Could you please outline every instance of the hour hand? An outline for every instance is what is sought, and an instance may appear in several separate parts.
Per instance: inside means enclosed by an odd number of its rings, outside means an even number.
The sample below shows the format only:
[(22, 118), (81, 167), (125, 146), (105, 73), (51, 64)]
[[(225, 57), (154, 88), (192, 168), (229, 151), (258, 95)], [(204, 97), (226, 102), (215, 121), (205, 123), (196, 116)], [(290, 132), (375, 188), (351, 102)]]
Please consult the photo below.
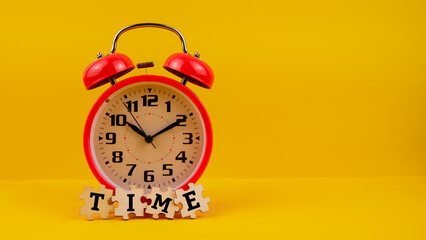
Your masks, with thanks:
[(132, 130), (139, 134), (140, 135), (145, 138), (146, 136), (146, 135), (141, 129), (134, 125), (128, 122), (126, 122)]

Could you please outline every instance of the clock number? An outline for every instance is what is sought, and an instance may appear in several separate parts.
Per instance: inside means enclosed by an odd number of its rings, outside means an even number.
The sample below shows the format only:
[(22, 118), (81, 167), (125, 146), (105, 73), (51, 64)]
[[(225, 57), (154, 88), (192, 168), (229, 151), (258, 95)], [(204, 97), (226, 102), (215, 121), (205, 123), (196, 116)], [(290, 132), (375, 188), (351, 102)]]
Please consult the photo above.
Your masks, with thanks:
[(175, 120), (180, 124), (176, 126), (186, 126), (186, 124), (181, 124), (184, 123), (185, 123), (187, 118), (186, 115), (177, 115), (175, 116), (179, 119)]
[(134, 170), (136, 166), (136, 164), (126, 164), (126, 166), (130, 166), (131, 167), (129, 171), (128, 176), (132, 176)]
[(125, 126), (126, 124), (126, 115), (121, 115), (123, 114), (115, 115), (116, 114), (109, 116), (111, 119), (111, 126)]
[(172, 164), (163, 164), (163, 170), (168, 171), (168, 172), (167, 174), (163, 173), (163, 176), (172, 176), (173, 174), (173, 170), (172, 168), (168, 168), (166, 167), (171, 167), (174, 165)]
[(156, 95), (144, 95), (140, 97), (143, 99), (143, 106), (158, 106), (157, 104), (153, 104), (158, 102), (158, 96)]
[(193, 143), (193, 139), (191, 138), (193, 138), (193, 134), (191, 133), (184, 133), (182, 134), (186, 134), (189, 136), (184, 139), (189, 141), (185, 142), (182, 143), (184, 144), (192, 144)]
[(123, 156), (122, 158), (123, 154), (122, 151), (116, 151), (112, 152), (112, 157), (113, 155), (112, 162), (116, 163), (120, 163), (123, 162)]
[(106, 133), (106, 140), (110, 141), (112, 142), (106, 142), (106, 144), (115, 144), (116, 142), (116, 133), (110, 132), (108, 133)]
[(167, 112), (171, 112), (171, 101), (169, 101), (165, 102), (165, 103), (167, 107)]
[(128, 111), (131, 112), (138, 112), (138, 101), (127, 101), (126, 103)]
[(147, 182), (153, 182), (154, 180), (154, 175), (152, 174), (148, 174), (150, 173), (154, 173), (154, 171), (152, 170), (147, 170), (145, 171), (144, 172), (144, 181)]
[(181, 163), (185, 163), (185, 162), (187, 159), (185, 152), (186, 151), (181, 151), (176, 157), (175, 159), (181, 161), (183, 162)]

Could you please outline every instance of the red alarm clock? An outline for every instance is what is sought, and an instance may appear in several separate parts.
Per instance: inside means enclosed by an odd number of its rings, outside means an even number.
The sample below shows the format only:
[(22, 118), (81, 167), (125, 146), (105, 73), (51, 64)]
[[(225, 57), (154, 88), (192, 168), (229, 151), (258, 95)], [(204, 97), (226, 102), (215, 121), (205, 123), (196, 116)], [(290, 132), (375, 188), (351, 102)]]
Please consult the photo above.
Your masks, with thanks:
[[(113, 42), (111, 53), (105, 56), (98, 52), (98, 59), (87, 67), (83, 76), (84, 84), (88, 90), (110, 83), (112, 85), (97, 100), (91, 110), (85, 125), (84, 136), (84, 150), (90, 168), (100, 183), (111, 189), (119, 188), (130, 189), (131, 185), (145, 189), (148, 194), (151, 188), (158, 187), (164, 190), (168, 187), (175, 189), (182, 188), (187, 188), (188, 183), (194, 183), (200, 178), (208, 163), (212, 149), (212, 129), (210, 120), (205, 108), (199, 99), (185, 84), (189, 82), (205, 88), (211, 88), (213, 83), (213, 71), (206, 63), (199, 59), (198, 52), (193, 56), (187, 52), (185, 40), (179, 31), (169, 26), (153, 23), (143, 23), (129, 26), (120, 30), (116, 35)], [(182, 43), (183, 53), (175, 53), (168, 58), (163, 67), (170, 72), (182, 79), (180, 82), (163, 76), (149, 75), (135, 76), (116, 82), (116, 79), (133, 70), (135, 66), (128, 56), (116, 52), (117, 39), (126, 31), (144, 27), (152, 27), (165, 29), (177, 33)], [(153, 62), (137, 64), (138, 68), (153, 67)]]

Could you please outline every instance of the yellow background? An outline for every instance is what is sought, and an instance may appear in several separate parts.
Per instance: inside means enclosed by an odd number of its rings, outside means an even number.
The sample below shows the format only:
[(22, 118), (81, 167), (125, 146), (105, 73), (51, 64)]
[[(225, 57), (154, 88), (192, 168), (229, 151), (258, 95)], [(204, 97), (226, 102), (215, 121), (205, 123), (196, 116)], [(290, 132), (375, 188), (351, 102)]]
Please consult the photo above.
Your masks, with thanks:
[[(140, 22), (157, 22), (172, 25), (185, 35), (190, 53), (200, 52), (202, 58), (214, 69), (216, 80), (211, 91), (188, 85), (203, 101), (211, 117), (214, 129), (214, 151), (205, 177), (264, 177), (373, 176), (407, 174), (426, 174), (425, 149), (425, 121), (426, 7), (423, 1), (380, 2), (338, 1), (313, 2), (249, 1), (170, 1), (159, 3), (152, 1), (115, 2), (111, 1), (84, 1), (79, 3), (51, 1), (1, 2), (2, 89), (1, 100), (4, 114), (1, 119), (3, 168), (12, 170), (3, 172), (2, 179), (61, 178), (91, 178), (91, 173), (85, 163), (82, 146), (83, 125), (91, 107), (107, 86), (86, 92), (82, 80), (82, 74), (86, 66), (94, 60), (98, 51), (108, 54), (115, 33), (124, 26)], [(156, 29), (139, 29), (125, 34), (119, 41), (118, 51), (127, 54), (136, 62), (155, 60), (157, 66), (148, 73), (171, 76), (161, 67), (167, 56), (181, 50), (178, 39), (171, 33)], [(146, 73), (142, 70), (136, 70), (130, 75)]]
[[(313, 184), (301, 185), (301, 191), (316, 190), (315, 179), (330, 179), (338, 185), (323, 185), (327, 197), (334, 199), (341, 189), (352, 186), (341, 181), (355, 181), (359, 189), (385, 177), (391, 187), (397, 182), (403, 186), (412, 186), (410, 194), (389, 188), (373, 202), (359, 203), (361, 208), (371, 209), (392, 197), (395, 204), (375, 213), (384, 219), (375, 219), (367, 216), (352, 218), (356, 209), (344, 216), (353, 226), (352, 231), (360, 227), (364, 237), (378, 229), (396, 229), (398, 221), (386, 226), (386, 211), (397, 208), (396, 219), (408, 219), (398, 233), (415, 233), (420, 239), (426, 235), (419, 226), (425, 226), (425, 219), (426, 129), (425, 125), (426, 81), (426, 3), (422, 1), (247, 1), (103, 1), (0, 1), (1, 90), (0, 101), (2, 105), (1, 127), (1, 186), (27, 186), (45, 189), (37, 192), (47, 194), (52, 179), (67, 179), (76, 185), (61, 196), (77, 197), (84, 184), (95, 183), (84, 157), (82, 141), (84, 123), (91, 107), (107, 86), (86, 92), (82, 80), (82, 72), (94, 60), (98, 51), (108, 54), (115, 32), (128, 25), (143, 22), (156, 22), (170, 25), (180, 30), (185, 37), (190, 53), (201, 52), (201, 58), (215, 70), (215, 82), (211, 91), (187, 84), (200, 98), (210, 114), (214, 131), (214, 147), (210, 163), (202, 179), (210, 183), (211, 195), (223, 200), (215, 209), (237, 215), (241, 209), (231, 210), (241, 204), (226, 205), (229, 198), (212, 190), (231, 192), (232, 187), (244, 189), (232, 195), (246, 201), (263, 196), (248, 196), (253, 177), (283, 192), (277, 201), (294, 193), (282, 185), (289, 184), (294, 192), (292, 181), (278, 184), (287, 179), (302, 178)], [(127, 33), (120, 38), (117, 52), (125, 53), (136, 62), (155, 61), (156, 66), (147, 73), (174, 77), (160, 67), (171, 53), (182, 51), (175, 35), (159, 29), (139, 29)], [(76, 216), (79, 204), (78, 200), (69, 208), (57, 210), (65, 214), (46, 215), (51, 222), (56, 217)], [(299, 229), (291, 236), (299, 236), (315, 226), (310, 210), (300, 213), (308, 218), (307, 229)], [(337, 219), (318, 219), (328, 231), (339, 228)], [(347, 207), (365, 194), (376, 192), (374, 188), (358, 191), (355, 198), (349, 194)], [(237, 222), (249, 218), (256, 204), (246, 205), (244, 217), (230, 218)], [(302, 198), (283, 202), (287, 207), (297, 203), (299, 211), (304, 209)], [(209, 225), (219, 214), (214, 212), (203, 220)], [(312, 204), (338, 213), (339, 206), (334, 207)], [(356, 225), (366, 219), (379, 225)], [(279, 227), (280, 218), (270, 212), (272, 218)], [(288, 209), (278, 208), (279, 216), (286, 215)], [(146, 73), (142, 70), (135, 70), (127, 76)], [(253, 194), (263, 188), (253, 184)], [(18, 193), (11, 190), (2, 196), (11, 196)], [(410, 205), (411, 209), (401, 209), (402, 205)], [(258, 220), (264, 219), (256, 209)], [(87, 179), (75, 184), (74, 179)], [(28, 183), (36, 179), (45, 182)], [(271, 233), (279, 234), (280, 227)], [(287, 219), (283, 223), (289, 224), (293, 220)], [(271, 205), (269, 211), (277, 206)]]

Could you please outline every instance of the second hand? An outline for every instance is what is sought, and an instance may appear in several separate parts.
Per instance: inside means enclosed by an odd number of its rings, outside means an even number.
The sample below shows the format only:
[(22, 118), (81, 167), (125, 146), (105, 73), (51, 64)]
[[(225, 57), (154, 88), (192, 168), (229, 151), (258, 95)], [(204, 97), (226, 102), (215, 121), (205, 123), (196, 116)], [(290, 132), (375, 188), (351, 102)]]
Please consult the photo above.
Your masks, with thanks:
[[(122, 102), (125, 107), (128, 111), (136, 123), (139, 127), (142, 132), (146, 135), (146, 133), (136, 119), (131, 112), (129, 108), (128, 109), (124, 102)], [(156, 149), (156, 147), (152, 141), (151, 142), (152, 146)]]

